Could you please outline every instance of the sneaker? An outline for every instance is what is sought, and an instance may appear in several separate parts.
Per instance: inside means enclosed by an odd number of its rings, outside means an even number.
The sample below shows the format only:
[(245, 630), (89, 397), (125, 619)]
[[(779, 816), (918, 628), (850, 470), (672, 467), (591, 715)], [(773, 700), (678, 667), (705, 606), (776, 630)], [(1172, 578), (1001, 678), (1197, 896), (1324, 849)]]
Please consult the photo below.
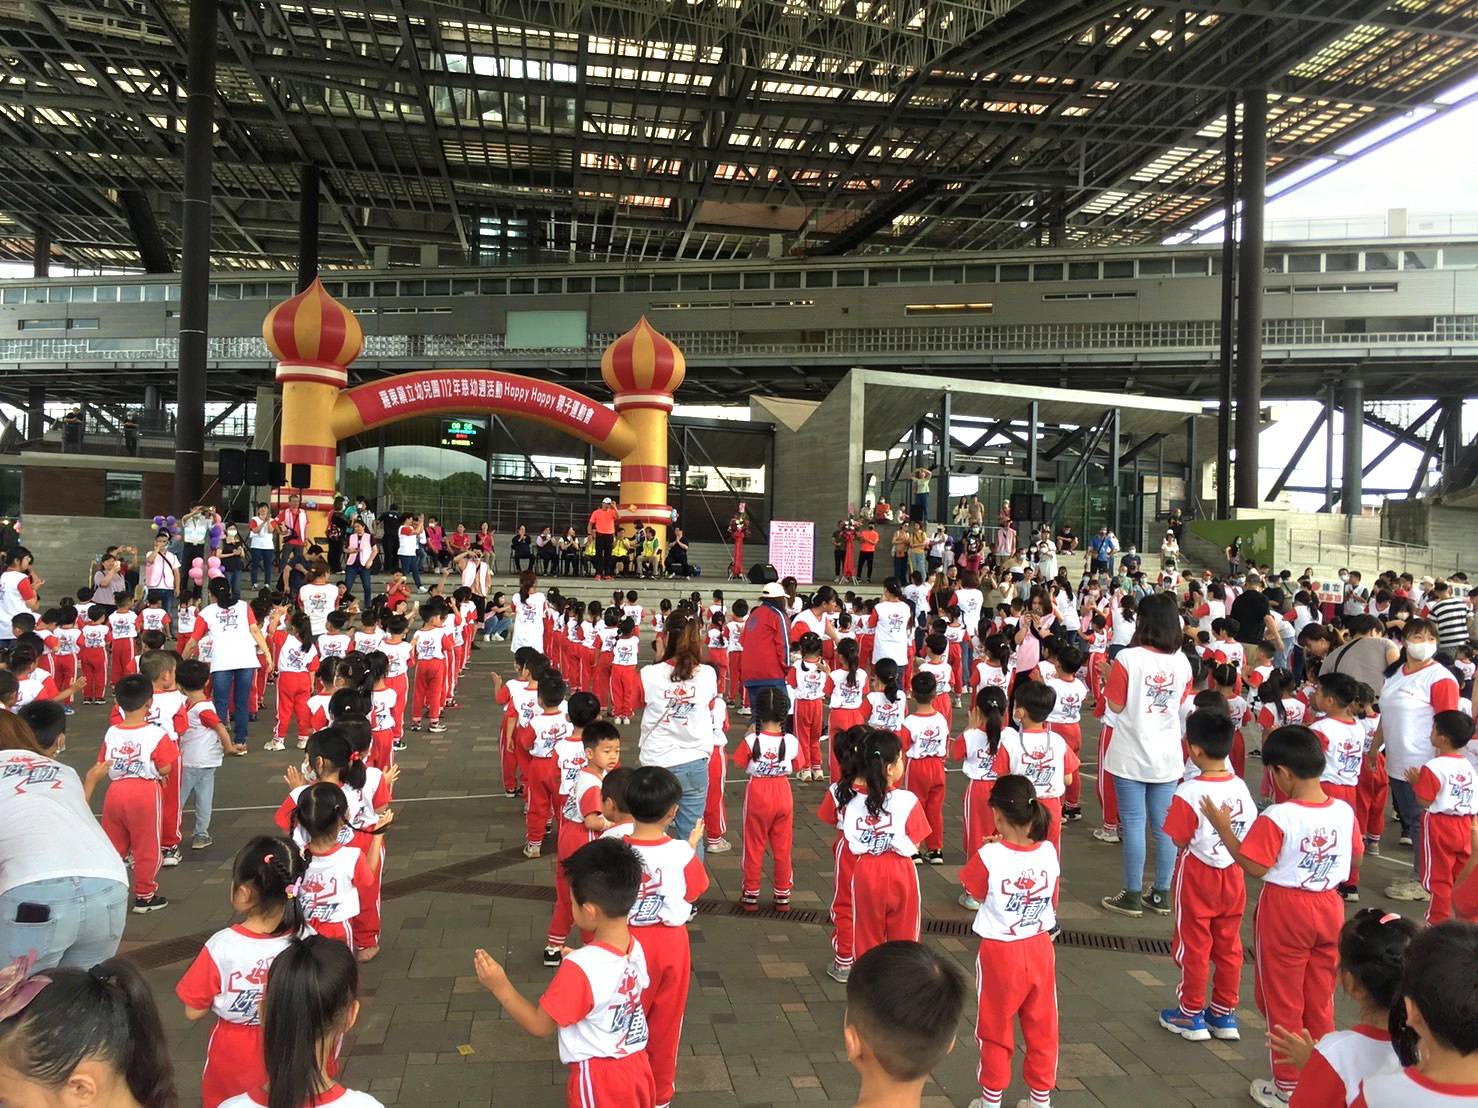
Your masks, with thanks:
[(70, 706), (64, 706), (64, 715), (70, 716), (75, 714), (75, 709)]
[(741, 898), (741, 906), (742, 910), (748, 913), (753, 913), (758, 911), (758, 894), (743, 894)]
[(505, 798), (512, 799), (518, 798), (518, 789), (507, 789), (504, 794)]
[(444, 733), (448, 730), (445, 725), (439, 721), (435, 721), (430, 724), (427, 729), (428, 733)]
[(421, 724), (419, 720), (415, 720), (409, 726), (409, 730), (413, 732), (419, 732), (421, 729)]
[(1240, 1041), (1240, 1033), (1236, 1013), (1232, 1012), (1218, 1014), (1208, 1009), (1204, 1014), (1205, 1023), (1213, 1038), (1225, 1041)]
[(968, 892), (962, 892), (958, 898), (956, 903), (965, 908), (974, 911), (980, 908), (981, 902), (972, 897)]
[(144, 914), (168, 907), (169, 901), (162, 895), (157, 893), (150, 897), (135, 897), (131, 911), (136, 914)]
[(1338, 892), (1344, 902), (1349, 903), (1358, 903), (1360, 900), (1359, 890), (1357, 885), (1350, 883), (1338, 885)]
[(1062, 818), (1063, 822), (1076, 822), (1082, 820), (1083, 817), (1081, 807), (1067, 807), (1063, 809)]
[(307, 736), (300, 736), (297, 741), (297, 747), (300, 749), (305, 749), (307, 745)]
[(192, 850), (203, 850), (213, 845), (213, 838), (207, 833), (196, 834), (193, 838), (191, 846)]
[(929, 852), (928, 861), (931, 866), (940, 866), (944, 865), (944, 858), (941, 850), (935, 850)]
[(539, 858), (541, 854), (541, 845), (538, 844), (526, 843), (522, 849), (523, 856), (530, 859)]
[(719, 854), (729, 852), (733, 849), (732, 845), (727, 839), (718, 839), (710, 841), (706, 844), (706, 851), (709, 853)]
[(1289, 1094), (1280, 1091), (1271, 1079), (1255, 1079), (1249, 1087), (1249, 1094), (1254, 1103), (1264, 1108), (1286, 1108), (1289, 1102)]
[(848, 982), (850, 973), (850, 966), (843, 966), (834, 962), (826, 971), (828, 977), (837, 982), (845, 985)]
[(267, 742), (264, 746), (264, 750), (269, 751), (281, 751), (285, 749), (285, 743), (280, 739), (275, 739)]
[(562, 953), (559, 948), (546, 946), (543, 951), (542, 962), (545, 967), (559, 967), (562, 961)]
[(1120, 836), (1116, 828), (1112, 828), (1100, 827), (1093, 830), (1091, 835), (1095, 840), (1109, 844), (1117, 844), (1121, 842)]
[(1132, 918), (1143, 918), (1143, 903), (1141, 894), (1137, 891), (1122, 890), (1114, 896), (1102, 898), (1100, 902), (1102, 907), (1110, 912)]
[(161, 866), (168, 867), (180, 866), (182, 860), (180, 847), (175, 846), (162, 848)]
[(1365, 852), (1369, 855), (1379, 857), (1381, 854), (1381, 845), (1379, 839), (1368, 835), (1364, 840), (1365, 846)]
[(1203, 1014), (1199, 1012), (1188, 1015), (1176, 1007), (1161, 1010), (1158, 1020), (1160, 1026), (1188, 1041), (1199, 1042), (1210, 1040), (1211, 1034)]
[(1152, 889), (1143, 899), (1143, 905), (1158, 915), (1170, 915), (1172, 911), (1171, 895), (1169, 889)]
[(1404, 833), (1399, 836), (1398, 845), (1406, 847), (1409, 847), (1413, 845), (1411, 837), (1407, 834)]
[(924, 864), (925, 858), (922, 853), (915, 853), (911, 859), (914, 865), (921, 866)]
[(408, 749), (408, 745), (403, 740), (397, 739), (392, 742), (392, 751), (397, 752), (402, 752)]
[(1399, 901), (1416, 902), (1431, 900), (1429, 893), (1415, 880), (1406, 881), (1393, 883), (1383, 891), (1388, 898)]
[(502, 633), (491, 636), (491, 641), (496, 642), (501, 642), (505, 641), (505, 637)]
[(774, 903), (774, 908), (777, 913), (782, 914), (788, 914), (790, 910), (789, 900), (784, 900), (776, 899)]
[(493, 641), (493, 636), (490, 634), (486, 634), (482, 637), (484, 642), (489, 642)]

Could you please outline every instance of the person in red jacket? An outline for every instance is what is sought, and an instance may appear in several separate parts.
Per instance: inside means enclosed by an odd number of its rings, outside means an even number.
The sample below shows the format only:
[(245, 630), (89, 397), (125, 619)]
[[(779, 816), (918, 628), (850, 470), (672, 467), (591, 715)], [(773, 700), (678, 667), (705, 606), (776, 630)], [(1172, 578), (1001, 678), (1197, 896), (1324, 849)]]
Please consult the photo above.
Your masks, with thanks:
[(740, 638), (743, 661), (743, 684), (751, 704), (756, 690), (763, 687), (774, 687), (785, 693), (790, 665), (789, 622), (785, 608), (788, 599), (782, 586), (776, 581), (762, 587), (758, 602), (749, 614)]

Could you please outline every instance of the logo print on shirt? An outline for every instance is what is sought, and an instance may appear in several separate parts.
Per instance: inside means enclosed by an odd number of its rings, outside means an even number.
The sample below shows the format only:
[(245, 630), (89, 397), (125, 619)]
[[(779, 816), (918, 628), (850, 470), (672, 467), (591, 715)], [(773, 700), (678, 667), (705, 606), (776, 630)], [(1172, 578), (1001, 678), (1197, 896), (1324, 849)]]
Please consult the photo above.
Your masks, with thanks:
[(1325, 885), (1333, 867), (1338, 860), (1338, 833), (1331, 829), (1320, 828), (1313, 831), (1300, 842), (1301, 858), (1296, 868), (1305, 874), (1303, 886)]
[(1040, 918), (1050, 901), (1050, 881), (1046, 870), (1027, 870), (1013, 878), (1002, 879), (1000, 892), (1007, 898), (1002, 910), (1006, 915), (1016, 917), (1009, 930), (1012, 935), (1023, 929), (1040, 930)]
[(1023, 773), (1039, 790), (1052, 784), (1055, 780), (1056, 768), (1052, 761), (1052, 748), (1050, 744), (1039, 748), (1023, 747), (1024, 764), (1022, 768)]
[(302, 890), (305, 895), (304, 915), (311, 920), (330, 920), (335, 913), (338, 906), (339, 893), (337, 877), (308, 872), (301, 878)]
[(648, 1028), (643, 1008), (640, 1003), (640, 985), (635, 968), (628, 963), (618, 986), (615, 998), (609, 1007), (611, 1018), (609, 1030), (619, 1036), (616, 1048), (634, 1051), (644, 1047), (648, 1039)]
[(1455, 773), (1449, 776), (1447, 792), (1450, 800), (1456, 805), (1466, 810), (1472, 806), (1474, 795), (1474, 784), (1472, 775), (1464, 773)]
[(890, 849), (894, 836), (892, 829), (893, 822), (891, 813), (885, 810), (876, 817), (865, 814), (858, 818), (856, 826), (857, 840), (866, 847), (869, 854), (880, 855), (885, 853)]
[(630, 922), (634, 925), (649, 925), (661, 922), (661, 912), (665, 902), (665, 897), (662, 891), (662, 869), (649, 869), (643, 859), (643, 875), (637, 898), (629, 915)]
[(20, 762), (15, 764), (6, 765), (0, 773), (0, 781), (14, 781), (14, 792), (18, 795), (25, 795), (28, 786), (47, 786), (54, 791), (62, 789), (61, 767), (54, 764), (43, 762)]
[(1175, 691), (1175, 678), (1171, 673), (1156, 672), (1145, 675), (1145, 692), (1148, 699), (1147, 711), (1165, 714), (1171, 710), (1173, 695)]

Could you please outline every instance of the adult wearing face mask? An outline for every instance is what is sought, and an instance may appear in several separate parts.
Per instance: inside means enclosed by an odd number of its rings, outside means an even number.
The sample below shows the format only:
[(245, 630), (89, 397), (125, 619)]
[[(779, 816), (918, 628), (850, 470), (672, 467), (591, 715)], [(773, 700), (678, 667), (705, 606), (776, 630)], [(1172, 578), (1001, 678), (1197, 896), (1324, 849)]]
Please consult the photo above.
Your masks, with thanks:
[(218, 553), (221, 563), (222, 573), (231, 584), (232, 590), (239, 593), (241, 585), (242, 574), (246, 568), (247, 553), (236, 524), (228, 524), (223, 535)]

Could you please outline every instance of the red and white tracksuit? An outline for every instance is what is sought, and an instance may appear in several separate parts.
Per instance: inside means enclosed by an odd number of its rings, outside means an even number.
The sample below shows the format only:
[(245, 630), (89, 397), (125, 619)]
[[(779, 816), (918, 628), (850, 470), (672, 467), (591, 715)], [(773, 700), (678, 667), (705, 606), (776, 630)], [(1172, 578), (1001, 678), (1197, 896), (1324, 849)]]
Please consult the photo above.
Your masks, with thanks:
[(792, 850), (794, 823), (794, 803), (790, 775), (799, 756), (799, 743), (794, 734), (759, 732), (741, 738), (734, 752), (734, 764), (748, 773), (743, 816), (742, 899), (751, 904), (758, 899), (765, 852), (773, 855), (773, 880), (776, 906), (787, 906), (793, 886)]
[[(1105, 768), (1105, 759), (1112, 737), (1116, 714), (1105, 707), (1102, 717), (1099, 739), (1096, 784), (1096, 791), (1101, 810), (1101, 824), (1106, 830), (1117, 831), (1119, 826), (1119, 820), (1116, 791), (1112, 776)], [(1101, 693), (1099, 703), (1104, 703)]]
[(1428, 761), (1421, 769), (1414, 787), (1417, 801), (1425, 808), (1421, 821), (1420, 881), (1431, 896), (1426, 917), (1428, 923), (1434, 925), (1452, 918), (1452, 893), (1455, 880), (1466, 864), (1471, 853), (1471, 831), (1478, 809), (1478, 801), (1475, 797), (1475, 770), (1463, 753), (1443, 754)]
[(299, 738), (304, 740), (312, 731), (311, 717), (307, 705), (308, 698), (312, 695), (314, 675), (318, 661), (318, 653), (313, 643), (301, 644), (294, 636), (289, 636), (278, 653), (277, 670), (277, 714), (274, 734), (277, 741), (286, 739), (290, 727), (295, 721)]
[(828, 915), (833, 923), (832, 944), (836, 965), (842, 968), (850, 967), (854, 960), (852, 906), (852, 885), (856, 856), (852, 853), (840, 828), (840, 813), (837, 807), (834, 787), (828, 786), (817, 814), (823, 824), (837, 828), (836, 840), (833, 847), (834, 867), (834, 894)]
[(823, 726), (823, 710), (827, 687), (828, 673), (817, 665), (802, 660), (788, 670), (787, 681), (794, 691), (794, 733), (800, 746), (796, 769), (820, 769), (820, 742)]
[(727, 767), (728, 761), (726, 757), (728, 720), (728, 704), (720, 694), (714, 700), (711, 710), (713, 718), (714, 742), (710, 757), (708, 782), (703, 819), (705, 827), (705, 841), (710, 848), (723, 841), (727, 828), (724, 790), (726, 785)]
[(838, 734), (854, 726), (866, 724), (868, 715), (867, 699), (869, 680), (860, 666), (851, 680), (846, 669), (833, 670), (828, 676), (829, 710), (828, 726), (830, 781), (836, 783), (840, 772), (835, 753), (835, 739)]
[(415, 674), (411, 708), (412, 724), (419, 724), (424, 712), (433, 724), (439, 722), (445, 699), (445, 677), (446, 665), (445, 632), (439, 627), (418, 629), (413, 639), (415, 662)]
[(533, 847), (543, 842), (549, 822), (554, 818), (560, 778), (559, 764), (555, 756), (555, 745), (573, 735), (573, 729), (563, 708), (534, 715), (528, 728), (529, 742), (525, 778), (527, 784), (526, 809), (526, 843)]
[(967, 893), (981, 903), (972, 929), (981, 936), (976, 965), (978, 1007), (976, 1033), (980, 1054), (978, 1082), (986, 1101), (998, 1103), (1010, 1080), (1015, 1041), (1014, 1024), (1019, 1018), (1025, 1047), (1023, 1074), (1033, 1102), (1045, 1103), (1056, 1081), (1059, 1041), (1054, 948), (1050, 932), (1057, 922), (1054, 909), (1061, 868), (1055, 849), (1046, 841), (1022, 845), (1000, 841), (982, 845), (968, 860), (959, 878)]
[(106, 618), (111, 636), (111, 679), (115, 681), (120, 678), (138, 672), (136, 642), (138, 631), (138, 615), (130, 611), (113, 613)]
[(1061, 827), (1062, 799), (1068, 777), (1077, 777), (1080, 764), (1078, 757), (1068, 746), (1061, 735), (1049, 730), (1029, 730), (1021, 732), (1013, 730), (1004, 733), (996, 754), (995, 769), (998, 777), (1010, 774), (1019, 774), (1027, 777), (1035, 788), (1038, 800), (1051, 814), (1047, 837), (1057, 851), (1061, 851)]
[(109, 784), (104, 798), (101, 825), (120, 857), (133, 856), (133, 886), (135, 897), (149, 899), (157, 890), (157, 875), (162, 862), (161, 843), (162, 781), (170, 774), (178, 771), (178, 748), (164, 728), (146, 723), (134, 725), (112, 725), (105, 734), (97, 762), (108, 764)]
[(996, 833), (994, 813), (989, 802), (997, 776), (995, 769), (995, 753), (991, 750), (988, 733), (970, 728), (952, 741), (950, 757), (960, 762), (962, 773), (967, 781), (963, 805), (963, 856), (967, 859), (976, 852), (986, 839)]
[(936, 711), (926, 715), (909, 715), (903, 720), (900, 734), (905, 746), (905, 772), (902, 786), (918, 797), (930, 829), (925, 844), (930, 851), (943, 851), (943, 812), (946, 795), (945, 758), (949, 743), (949, 716)]
[(626, 637), (616, 639), (612, 649), (609, 676), (611, 713), (614, 717), (632, 718), (641, 706), (643, 694), (637, 664), (639, 658), (640, 642), (638, 635), (634, 633)]
[(897, 939), (917, 941), (921, 930), (921, 918), (918, 875), (911, 859), (931, 830), (916, 795), (901, 787), (886, 793), (876, 816), (868, 809), (866, 793), (854, 795), (842, 810), (839, 820), (846, 847), (855, 857), (852, 877), (853, 955), (857, 958), (881, 943)]
[(527, 776), (524, 771), (528, 738), (526, 731), (528, 723), (539, 710), (536, 683), (515, 678), (508, 681), (498, 688), (494, 699), (503, 709), (503, 717), (499, 732), (502, 776), (505, 791), (512, 792), (521, 781), (526, 784)]
[(546, 947), (557, 949), (564, 945), (573, 926), (573, 915), (568, 885), (561, 862), (598, 837), (598, 832), (590, 829), (585, 822), (587, 817), (601, 814), (601, 777), (584, 767), (577, 775), (575, 783), (563, 800), (558, 822), (555, 873), (556, 897), (546, 938)]
[(89, 623), (82, 626), (80, 638), (79, 662), (85, 683), (83, 695), (85, 700), (100, 701), (107, 698), (109, 686), (109, 651), (111, 636), (106, 623)]

